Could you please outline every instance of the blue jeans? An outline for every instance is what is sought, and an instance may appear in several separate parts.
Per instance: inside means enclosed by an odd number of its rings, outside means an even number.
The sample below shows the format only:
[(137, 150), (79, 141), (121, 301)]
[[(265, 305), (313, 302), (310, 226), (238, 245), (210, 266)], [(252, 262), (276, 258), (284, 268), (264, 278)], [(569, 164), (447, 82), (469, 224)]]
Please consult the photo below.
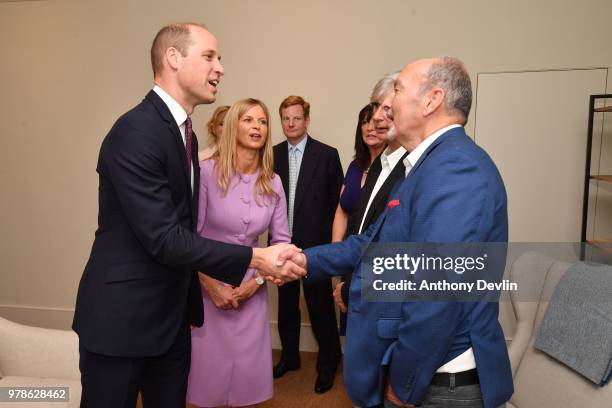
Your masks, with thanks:
[[(461, 386), (457, 387), (452, 385), (450, 386), (439, 386), (431, 385), (428, 390), (422, 402), (418, 407), (421, 408), (445, 408), (449, 407), (474, 408), (481, 408), (484, 406), (480, 387), (479, 383), (473, 385)], [(397, 408), (398, 406), (392, 403), (385, 396), (384, 404), (384, 408)]]

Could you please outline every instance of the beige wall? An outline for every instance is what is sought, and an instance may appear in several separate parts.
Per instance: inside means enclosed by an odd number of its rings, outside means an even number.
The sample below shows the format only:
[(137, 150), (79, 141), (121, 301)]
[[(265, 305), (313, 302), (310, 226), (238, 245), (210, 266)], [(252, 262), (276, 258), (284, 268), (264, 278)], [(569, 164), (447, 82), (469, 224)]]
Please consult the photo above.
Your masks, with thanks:
[[(351, 157), (356, 114), (366, 102), (374, 82), (385, 73), (397, 70), (414, 58), (447, 54), (463, 58), (474, 77), (478, 72), (612, 66), (609, 30), (612, 2), (605, 0), (512, 0), (412, 1), (404, 0), (312, 1), (296, 2), (267, 0), (183, 1), (139, 0), (77, 1), (0, 2), (0, 34), (2, 93), (0, 100), (0, 151), (2, 198), (0, 205), (0, 271), (0, 315), (64, 326), (69, 321), (78, 282), (90, 248), (96, 223), (97, 205), (95, 163), (100, 142), (117, 116), (138, 102), (152, 85), (147, 49), (157, 29), (166, 22), (181, 20), (204, 21), (220, 40), (226, 74), (222, 82), (218, 103), (226, 104), (248, 95), (263, 99), (275, 113), (278, 104), (287, 94), (301, 94), (312, 103), (311, 133), (321, 140), (339, 148), (345, 168)], [(204, 136), (204, 123), (214, 106), (200, 107), (195, 114), (196, 129)], [(277, 117), (273, 120), (274, 140), (282, 140)], [(467, 130), (473, 129), (473, 116)]]

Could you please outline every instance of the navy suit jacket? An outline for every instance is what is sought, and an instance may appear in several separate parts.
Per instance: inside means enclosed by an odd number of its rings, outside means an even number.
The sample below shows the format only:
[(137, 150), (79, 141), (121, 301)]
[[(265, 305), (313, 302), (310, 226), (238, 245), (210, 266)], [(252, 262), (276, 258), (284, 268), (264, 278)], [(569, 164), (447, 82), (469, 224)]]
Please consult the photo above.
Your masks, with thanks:
[(402, 401), (418, 404), (422, 401), (433, 376), (438, 368), (472, 346), (475, 358), (485, 407), (497, 407), (509, 399), (513, 392), (512, 376), (504, 337), (498, 321), (498, 304), (494, 302), (417, 302), (391, 303), (362, 301), (360, 259), (363, 245), (372, 242), (508, 242), (508, 229), (506, 193), (501, 177), (490, 157), (466, 135), (463, 128), (454, 128), (441, 135), (425, 152), (388, 200), (399, 200), (399, 205), (389, 208), (364, 234), (349, 237), (344, 242), (312, 248), (305, 251), (308, 261), (308, 280), (354, 272), (351, 285), (345, 353), (345, 385), (353, 403), (363, 407), (375, 406), (381, 403), (386, 372), (395, 392)]
[[(197, 159), (197, 138), (193, 138), (193, 160), (188, 167), (184, 144), (178, 127), (167, 106), (154, 91), (150, 91), (141, 103), (118, 119), (102, 143), (97, 166), (99, 177), (99, 207), (98, 226), (90, 256), (79, 284), (73, 327), (79, 336), (80, 344), (90, 351), (103, 355), (137, 357), (161, 355), (171, 346), (181, 326), (188, 322), (201, 327), (203, 320), (203, 308), (197, 271), (202, 271), (216, 279), (235, 285), (239, 285), (250, 262), (253, 249), (209, 240), (196, 235), (200, 172)], [(194, 191), (191, 190), (189, 166), (194, 169)]]

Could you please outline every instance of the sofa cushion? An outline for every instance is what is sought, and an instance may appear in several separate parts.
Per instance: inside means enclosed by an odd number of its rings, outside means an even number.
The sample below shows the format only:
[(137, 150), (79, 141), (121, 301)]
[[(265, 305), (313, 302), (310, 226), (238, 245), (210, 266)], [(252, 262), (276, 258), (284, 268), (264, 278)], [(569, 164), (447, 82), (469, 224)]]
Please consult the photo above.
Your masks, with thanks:
[(530, 408), (534, 407), (543, 408), (570, 407), (610, 408), (612, 397), (612, 386), (600, 388), (566, 366), (533, 347), (538, 332), (550, 300), (559, 281), (570, 265), (564, 262), (552, 262), (552, 264), (548, 270), (540, 301), (535, 315), (531, 337), (514, 375), (515, 392), (511, 398), (509, 406), (519, 408)]

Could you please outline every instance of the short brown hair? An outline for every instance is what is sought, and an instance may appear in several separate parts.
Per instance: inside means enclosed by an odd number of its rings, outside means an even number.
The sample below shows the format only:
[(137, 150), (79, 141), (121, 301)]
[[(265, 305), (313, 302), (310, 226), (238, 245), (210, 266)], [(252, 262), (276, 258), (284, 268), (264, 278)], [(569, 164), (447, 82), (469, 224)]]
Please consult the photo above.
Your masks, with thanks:
[(307, 102), (300, 96), (291, 95), (284, 99), (280, 105), (279, 110), (279, 114), (282, 118), (282, 110), (287, 108), (291, 106), (298, 105), (302, 106), (304, 114), (305, 119), (309, 118), (310, 104)]
[(175, 23), (164, 26), (156, 35), (151, 48), (151, 62), (154, 75), (155, 76), (160, 73), (163, 67), (163, 58), (167, 49), (173, 47), (179, 51), (184, 58), (187, 54), (187, 50), (191, 42), (190, 30), (191, 26), (197, 26), (206, 29), (204, 25), (196, 23)]

